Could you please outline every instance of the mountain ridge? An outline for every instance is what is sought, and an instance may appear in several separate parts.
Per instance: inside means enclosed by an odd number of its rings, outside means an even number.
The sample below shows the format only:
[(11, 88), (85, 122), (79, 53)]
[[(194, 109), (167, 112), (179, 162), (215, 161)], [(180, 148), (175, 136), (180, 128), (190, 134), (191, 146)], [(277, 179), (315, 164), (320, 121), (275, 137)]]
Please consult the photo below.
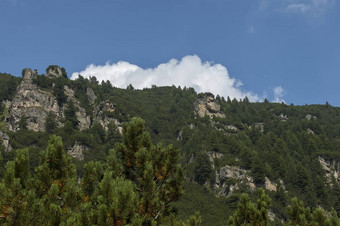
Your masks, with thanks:
[[(46, 71), (46, 75), (38, 75), (36, 71), (29, 69), (23, 69), (23, 79), (7, 75), (0, 75), (2, 85), (11, 84), (11, 90), (5, 94), (1, 93), (1, 136), (4, 146), (4, 160), (9, 161), (13, 155), (10, 149), (16, 150), (27, 146), (33, 156), (37, 156), (37, 151), (46, 147), (49, 134), (56, 134), (62, 137), (65, 149), (79, 158), (75, 160), (80, 175), (82, 165), (91, 160), (101, 160), (121, 137), (123, 123), (135, 116), (140, 116), (146, 120), (147, 129), (154, 141), (173, 145), (181, 150), (181, 163), (186, 168), (187, 187), (192, 187), (191, 182), (208, 190), (204, 191), (214, 196), (219, 196), (229, 204), (225, 206), (227, 216), (240, 193), (244, 192), (253, 193), (255, 187), (265, 187), (274, 201), (272, 210), (278, 218), (284, 219), (288, 216), (283, 207), (288, 203), (289, 197), (297, 196), (312, 207), (319, 205), (330, 211), (332, 206), (340, 213), (340, 201), (337, 195), (339, 191), (339, 171), (337, 167), (340, 161), (340, 108), (328, 105), (313, 105), (297, 106), (280, 103), (270, 103), (266, 100), (262, 103), (250, 103), (248, 99), (239, 100), (215, 96), (210, 93), (197, 94), (193, 88), (169, 87), (153, 87), (149, 89), (135, 90), (132, 85), (124, 89), (115, 88), (109, 81), (99, 83), (94, 76), (87, 80), (80, 75), (75, 81), (67, 79), (66, 70), (52, 64)], [(183, 203), (189, 203), (180, 201), (174, 206), (181, 210)], [(202, 214), (207, 224), (209, 218)], [(37, 157), (33, 157), (31, 161), (37, 162)]]

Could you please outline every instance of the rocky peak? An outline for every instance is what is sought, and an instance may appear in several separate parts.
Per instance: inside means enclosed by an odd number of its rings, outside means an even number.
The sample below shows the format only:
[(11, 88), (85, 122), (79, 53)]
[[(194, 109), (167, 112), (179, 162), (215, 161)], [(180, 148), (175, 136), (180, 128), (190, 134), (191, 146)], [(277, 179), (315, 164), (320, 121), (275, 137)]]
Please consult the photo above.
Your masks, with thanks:
[(46, 70), (46, 75), (50, 77), (59, 77), (63, 76), (63, 73), (60, 67), (56, 65), (50, 65)]
[(22, 80), (22, 84), (23, 82), (27, 83), (32, 83), (33, 79), (35, 79), (37, 76), (37, 71), (35, 70), (30, 69), (32, 68), (26, 68), (22, 70), (23, 81)]
[(203, 94), (199, 94), (197, 99), (195, 103), (195, 110), (197, 114), (201, 117), (203, 117), (206, 115), (207, 115), (212, 118), (214, 116), (223, 118), (226, 116), (225, 115), (221, 110), (220, 106), (216, 101), (214, 98), (214, 95), (210, 93), (205, 93)]
[(58, 118), (60, 115), (60, 110), (56, 99), (52, 93), (48, 91), (41, 90), (32, 80), (37, 76), (37, 72), (27, 68), (23, 70), (23, 76), (24, 78), (18, 87), (15, 95), (9, 107), (9, 114), (6, 120), (6, 126), (9, 131), (17, 131), (19, 128), (19, 121), (23, 116), (27, 121), (27, 127), (29, 130), (40, 131), (45, 131), (45, 119), (47, 115), (50, 111), (54, 113)]

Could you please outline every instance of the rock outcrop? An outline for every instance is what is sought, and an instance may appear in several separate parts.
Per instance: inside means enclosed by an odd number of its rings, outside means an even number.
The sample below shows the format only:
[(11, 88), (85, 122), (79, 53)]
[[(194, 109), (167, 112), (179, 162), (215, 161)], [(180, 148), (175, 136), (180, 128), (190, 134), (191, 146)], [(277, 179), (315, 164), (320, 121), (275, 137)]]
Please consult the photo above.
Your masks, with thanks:
[[(229, 165), (222, 167), (219, 172), (216, 172), (215, 186), (214, 187), (217, 192), (217, 196), (228, 196), (232, 194), (234, 190), (239, 188), (241, 184), (244, 185), (248, 186), (252, 190), (256, 188), (256, 186), (254, 182), (254, 180), (250, 175), (250, 171), (241, 168), (237, 166), (227, 166)], [(274, 182), (270, 181), (270, 179), (266, 177), (265, 178), (265, 183), (264, 185), (266, 190), (271, 191), (276, 191), (278, 185)], [(282, 180), (280, 180), (281, 185), (284, 190), (285, 188), (284, 184)]]
[(308, 114), (304, 117), (308, 120), (310, 120), (315, 119), (313, 120), (317, 119), (317, 117), (310, 114)]
[(90, 103), (93, 104), (94, 104), (96, 99), (97, 99), (97, 97), (92, 89), (93, 88), (87, 87), (87, 89), (86, 93), (88, 97)]
[(286, 114), (285, 116), (282, 112), (279, 116), (279, 120), (284, 122), (288, 120), (288, 118)]
[(68, 150), (67, 153), (74, 158), (75, 158), (80, 161), (83, 161), (84, 159), (84, 154), (83, 152), (89, 149), (89, 148), (83, 145), (82, 145), (75, 143), (73, 147)]
[(215, 169), (215, 165), (214, 163), (215, 159), (221, 159), (225, 156), (221, 153), (219, 153), (214, 151), (211, 151), (207, 152), (209, 159), (212, 164), (212, 168)]
[(221, 111), (220, 105), (218, 104), (214, 98), (214, 95), (210, 93), (204, 93), (206, 94), (202, 94), (198, 95), (198, 98), (196, 102), (195, 103), (195, 112), (199, 115), (197, 116), (203, 117), (206, 115), (207, 115), (212, 118), (213, 116), (218, 117), (225, 118), (225, 114)]
[(229, 196), (234, 190), (238, 188), (240, 183), (244, 184), (252, 189), (256, 189), (253, 178), (250, 176), (250, 172), (246, 170), (240, 168), (236, 166), (227, 166), (229, 165), (222, 167), (219, 172), (216, 172), (215, 187), (216, 190), (218, 190), (217, 195), (220, 196)]
[[(76, 116), (79, 122), (78, 127), (79, 130), (84, 130), (89, 128), (91, 124), (91, 117), (86, 114), (86, 110), (82, 107), (80, 105), (79, 101), (75, 98), (75, 94), (74, 90), (73, 90), (67, 86), (64, 86), (64, 91), (68, 101), (72, 100), (72, 101), (74, 105), (77, 110), (76, 112)], [(63, 107), (63, 111), (64, 109), (66, 107)]]
[(19, 128), (19, 122), (22, 117), (26, 118), (27, 123), (27, 127), (29, 130), (40, 131), (45, 131), (45, 119), (47, 115), (51, 110), (56, 116), (60, 117), (60, 110), (56, 99), (52, 93), (39, 89), (37, 85), (33, 83), (33, 80), (37, 75), (36, 71), (32, 71), (31, 69), (23, 69), (23, 79), (19, 86), (18, 85), (17, 91), (9, 107), (9, 114), (6, 120), (6, 126), (9, 131), (17, 131)]
[(117, 127), (119, 132), (122, 134), (122, 123), (113, 117), (113, 113), (115, 112), (115, 105), (109, 101), (101, 101), (95, 109), (95, 114), (99, 122), (107, 132), (108, 129), (108, 125), (112, 120)]
[(339, 161), (331, 160), (327, 160), (319, 156), (318, 159), (322, 167), (326, 172), (325, 175), (329, 183), (330, 183), (333, 176), (339, 184), (340, 182), (340, 163)]
[(60, 67), (56, 65), (50, 65), (46, 70), (46, 76), (51, 77), (59, 77), (63, 76), (63, 73)]
[(5, 152), (10, 151), (12, 150), (12, 146), (10, 144), (10, 139), (8, 135), (1, 130), (0, 131), (0, 139), (2, 142), (3, 147), (4, 145), (5, 151)]

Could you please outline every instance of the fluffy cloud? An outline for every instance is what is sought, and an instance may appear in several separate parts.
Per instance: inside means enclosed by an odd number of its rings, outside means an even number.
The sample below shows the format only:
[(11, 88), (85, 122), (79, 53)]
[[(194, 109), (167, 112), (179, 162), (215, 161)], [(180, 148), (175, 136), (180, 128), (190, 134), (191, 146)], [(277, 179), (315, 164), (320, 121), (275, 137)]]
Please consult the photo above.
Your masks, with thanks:
[(218, 94), (222, 96), (239, 99), (247, 96), (250, 101), (258, 101), (261, 99), (254, 93), (245, 91), (241, 88), (242, 82), (230, 77), (226, 67), (220, 64), (213, 64), (209, 62), (202, 62), (198, 56), (194, 55), (190, 55), (182, 58), (181, 60), (173, 59), (166, 63), (161, 64), (154, 68), (150, 68), (144, 69), (136, 65), (123, 61), (111, 64), (107, 63), (104, 65), (88, 65), (84, 71), (72, 73), (71, 79), (76, 79), (79, 74), (87, 78), (94, 76), (100, 81), (105, 80), (103, 81), (109, 80), (115, 87), (125, 88), (130, 84), (139, 89), (151, 87), (152, 85), (163, 86), (172, 86), (170, 85), (192, 87), (198, 92), (210, 92), (216, 95)]
[(275, 87), (273, 90), (274, 94), (274, 102), (280, 103), (282, 102), (286, 103), (285, 102), (283, 99), (284, 94), (285, 96), (285, 91), (281, 86), (277, 86), (279, 87)]

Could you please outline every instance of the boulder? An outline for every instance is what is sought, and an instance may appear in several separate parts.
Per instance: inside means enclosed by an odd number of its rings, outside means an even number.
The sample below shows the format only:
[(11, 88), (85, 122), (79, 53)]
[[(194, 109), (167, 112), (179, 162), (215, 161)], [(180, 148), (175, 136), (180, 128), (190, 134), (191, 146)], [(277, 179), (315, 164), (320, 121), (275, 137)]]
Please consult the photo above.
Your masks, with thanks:
[(97, 99), (97, 98), (93, 90), (91, 89), (93, 88), (87, 87), (87, 89), (86, 93), (91, 104), (94, 104), (96, 99)]
[(12, 146), (10, 144), (10, 139), (8, 135), (1, 130), (0, 131), (0, 138), (5, 149), (5, 152), (10, 151), (12, 150)]
[(84, 159), (84, 154), (83, 152), (89, 149), (89, 148), (83, 145), (77, 144), (77, 141), (72, 148), (68, 149), (67, 153), (74, 158), (75, 158), (80, 161), (83, 161)]
[(198, 95), (198, 97), (195, 103), (195, 111), (198, 115), (199, 117), (203, 117), (206, 115), (207, 115), (212, 118), (213, 116), (223, 118), (225, 118), (225, 114), (221, 111), (221, 108), (214, 98), (214, 95), (210, 93), (204, 93), (206, 94), (202, 94)]

